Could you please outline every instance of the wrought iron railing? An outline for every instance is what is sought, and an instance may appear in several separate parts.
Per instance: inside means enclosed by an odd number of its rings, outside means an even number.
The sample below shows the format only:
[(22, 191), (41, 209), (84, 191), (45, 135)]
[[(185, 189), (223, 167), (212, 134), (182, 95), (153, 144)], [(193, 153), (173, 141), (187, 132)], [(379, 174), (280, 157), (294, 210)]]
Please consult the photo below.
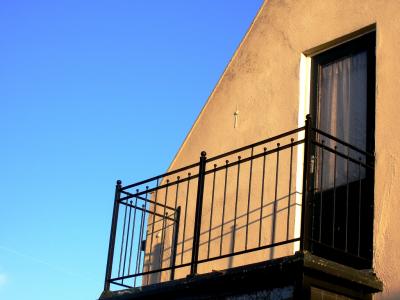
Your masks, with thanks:
[(359, 268), (370, 268), (372, 257), (372, 237), (374, 156), (312, 126), (309, 116), (305, 126), (265, 140), (210, 158), (202, 151), (199, 162), (137, 183), (124, 186), (118, 180), (116, 188), (105, 281), (105, 290), (109, 290), (111, 284), (124, 288), (128, 288), (166, 281), (251, 263), (290, 255), (297, 251), (310, 251), (317, 255)]

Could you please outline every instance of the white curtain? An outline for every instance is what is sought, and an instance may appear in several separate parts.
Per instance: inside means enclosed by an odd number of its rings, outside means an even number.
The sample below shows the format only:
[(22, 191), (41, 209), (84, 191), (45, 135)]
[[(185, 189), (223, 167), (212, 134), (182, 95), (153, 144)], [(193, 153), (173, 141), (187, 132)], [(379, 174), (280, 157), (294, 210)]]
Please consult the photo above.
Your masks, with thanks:
[[(328, 64), (321, 67), (319, 75), (319, 79), (318, 96), (319, 100), (318, 111), (318, 128), (336, 137), (365, 151), (366, 145), (366, 130), (367, 126), (366, 122), (367, 106), (367, 55), (365, 51), (361, 53), (343, 58)], [(365, 177), (365, 170), (357, 164), (349, 162), (345, 159), (338, 156), (336, 158), (336, 175), (334, 173), (334, 168), (335, 160), (334, 155), (325, 150), (323, 154), (323, 161), (321, 150), (317, 148), (317, 185), (322, 191), (333, 187), (334, 183), (334, 177), (336, 176), (336, 186), (344, 185), (347, 181), (347, 164), (348, 166), (348, 180), (351, 182)], [(324, 140), (326, 145), (333, 148), (337, 145), (339, 151), (349, 155), (355, 159), (359, 160), (360, 154), (324, 137), (317, 137), (320, 142)], [(321, 182), (321, 171), (323, 172)], [(361, 161), (365, 162), (364, 157)]]

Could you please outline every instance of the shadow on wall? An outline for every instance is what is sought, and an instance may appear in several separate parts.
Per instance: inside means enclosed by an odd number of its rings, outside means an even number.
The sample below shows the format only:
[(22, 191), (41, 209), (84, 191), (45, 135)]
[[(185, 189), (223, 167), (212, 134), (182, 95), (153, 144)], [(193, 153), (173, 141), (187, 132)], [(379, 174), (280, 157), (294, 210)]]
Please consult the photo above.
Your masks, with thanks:
[[(249, 211), (249, 216), (254, 216), (251, 221), (243, 222), (240, 224), (235, 224), (234, 219), (225, 220), (223, 224), (216, 225), (202, 231), (201, 236), (203, 237), (200, 246), (208, 246), (208, 251), (205, 253), (207, 258), (240, 251), (242, 247), (238, 247), (238, 239), (240, 234), (245, 232), (249, 227), (258, 224), (256, 232), (249, 233), (257, 236), (257, 245), (248, 248), (250, 249), (290, 239), (292, 234), (289, 231), (289, 218), (294, 217), (288, 211), (296, 208), (296, 203), (293, 203), (289, 206), (278, 207), (278, 202), (288, 199), (289, 195), (285, 195), (274, 202), (268, 203), (261, 208), (259, 207)], [(171, 244), (166, 244), (162, 242), (158, 242), (153, 245), (150, 253), (146, 253), (147, 258), (144, 265), (144, 271), (161, 269), (172, 265), (171, 254), (172, 251)], [(192, 249), (191, 245), (192, 241), (192, 236), (183, 241), (179, 240), (177, 244), (177, 267), (181, 264), (188, 263)], [(284, 212), (288, 212), (283, 224), (285, 238), (281, 237), (278, 241), (275, 232), (277, 229), (277, 215)], [(156, 283), (161, 281), (161, 272), (157, 272), (146, 275), (144, 282), (146, 284)], [(172, 224), (165, 224), (164, 227), (154, 231), (150, 236), (166, 235), (167, 228), (172, 228)], [(210, 246), (212, 242), (220, 242), (216, 246), (219, 251), (216, 255), (210, 255)], [(228, 258), (228, 268), (234, 267), (234, 255)], [(236, 221), (242, 219), (246, 220), (247, 214), (245, 213), (237, 216)], [(269, 236), (269, 241), (262, 242), (258, 237)], [(272, 247), (269, 254), (271, 260), (275, 254)], [(262, 213), (260, 212), (268, 207), (272, 207), (271, 211)], [(289, 197), (294, 197), (297, 192), (293, 192)], [(224, 244), (227, 245), (227, 248), (221, 246)], [(267, 226), (267, 220), (271, 221)]]
[[(235, 239), (235, 234), (236, 230), (235, 226), (232, 226), (231, 229), (230, 247), (230, 253), (234, 253)], [(233, 267), (233, 256), (230, 256), (229, 259), (228, 263), (228, 267), (231, 268)]]
[[(162, 255), (151, 255), (151, 261), (150, 265), (152, 266), (152, 269), (160, 269), (162, 264), (161, 263), (161, 259)], [(160, 282), (161, 280), (161, 272), (155, 272), (157, 273), (152, 273), (148, 275), (148, 278), (144, 281), (147, 281), (146, 284), (150, 284)], [(152, 249), (154, 249), (153, 253), (161, 253), (162, 250), (160, 242), (153, 246), (155, 247)]]

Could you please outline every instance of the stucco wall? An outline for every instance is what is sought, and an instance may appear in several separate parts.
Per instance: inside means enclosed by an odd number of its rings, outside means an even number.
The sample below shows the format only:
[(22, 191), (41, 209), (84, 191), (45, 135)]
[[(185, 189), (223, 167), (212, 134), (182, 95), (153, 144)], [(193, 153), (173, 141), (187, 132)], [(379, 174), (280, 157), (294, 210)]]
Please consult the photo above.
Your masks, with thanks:
[[(397, 199), (400, 194), (400, 182), (398, 178), (400, 170), (400, 140), (396, 135), (400, 130), (398, 97), (400, 89), (400, 61), (397, 56), (400, 51), (400, 41), (398, 36), (400, 31), (400, 1), (396, 0), (342, 0), (299, 0), (294, 1), (272, 0), (265, 2), (250, 29), (211, 95), (170, 167), (174, 169), (195, 161), (202, 150), (206, 150), (209, 157), (297, 127), (299, 122), (300, 58), (302, 53), (372, 24), (376, 24), (376, 145), (374, 251), (374, 270), (384, 283), (384, 293), (376, 297), (380, 299), (400, 299), (400, 262), (399, 258), (400, 238), (398, 231), (400, 223), (400, 206)], [(239, 110), (238, 126), (234, 128), (234, 111)]]

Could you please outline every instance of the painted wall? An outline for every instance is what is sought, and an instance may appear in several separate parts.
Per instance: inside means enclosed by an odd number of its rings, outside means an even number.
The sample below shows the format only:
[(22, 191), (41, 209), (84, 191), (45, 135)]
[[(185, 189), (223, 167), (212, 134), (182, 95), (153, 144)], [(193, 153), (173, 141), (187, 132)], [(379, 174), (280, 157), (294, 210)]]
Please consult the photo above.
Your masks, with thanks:
[[(396, 0), (323, 0), (299, 0), (293, 1), (271, 0), (264, 3), (247, 34), (215, 88), (169, 169), (175, 169), (196, 161), (202, 150), (206, 150), (209, 157), (298, 127), (305, 118), (304, 106), (299, 99), (304, 98), (303, 92), (305, 87), (300, 84), (300, 63), (302, 53), (310, 54), (318, 47), (372, 24), (376, 24), (376, 143), (374, 250), (374, 269), (378, 276), (384, 283), (384, 292), (377, 299), (400, 299), (400, 259), (399, 255), (400, 237), (398, 230), (400, 223), (400, 206), (397, 199), (400, 194), (400, 182), (398, 178), (400, 170), (400, 140), (396, 135), (400, 130), (399, 113), (400, 75), (400, 41), (398, 36), (400, 31), (400, 1)], [(287, 248), (275, 256), (283, 255), (293, 252), (293, 248)], [(237, 127), (234, 126), (234, 113), (237, 109), (239, 113)], [(215, 267), (223, 269), (223, 264)]]

